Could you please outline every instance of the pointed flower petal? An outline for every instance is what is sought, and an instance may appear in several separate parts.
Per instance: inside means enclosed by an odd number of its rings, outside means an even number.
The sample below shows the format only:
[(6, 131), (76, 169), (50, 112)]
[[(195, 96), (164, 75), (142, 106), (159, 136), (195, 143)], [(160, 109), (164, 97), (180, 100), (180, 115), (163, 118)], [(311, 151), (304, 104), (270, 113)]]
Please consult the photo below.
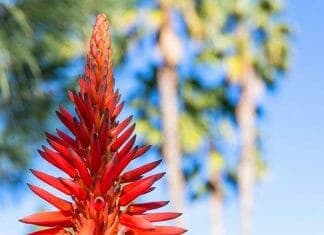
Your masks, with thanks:
[(141, 216), (131, 216), (126, 214), (122, 214), (120, 218), (120, 223), (128, 227), (129, 228), (143, 230), (153, 230), (154, 228), (154, 226), (148, 221)]
[(58, 197), (57, 197), (43, 189), (37, 186), (30, 184), (28, 184), (29, 188), (36, 194), (40, 197), (48, 202), (57, 208), (63, 211), (68, 211), (72, 210), (72, 204), (69, 202)]
[(44, 212), (33, 214), (24, 218), (20, 219), (21, 222), (42, 226), (72, 226), (72, 217), (69, 211), (52, 211), (50, 212)]

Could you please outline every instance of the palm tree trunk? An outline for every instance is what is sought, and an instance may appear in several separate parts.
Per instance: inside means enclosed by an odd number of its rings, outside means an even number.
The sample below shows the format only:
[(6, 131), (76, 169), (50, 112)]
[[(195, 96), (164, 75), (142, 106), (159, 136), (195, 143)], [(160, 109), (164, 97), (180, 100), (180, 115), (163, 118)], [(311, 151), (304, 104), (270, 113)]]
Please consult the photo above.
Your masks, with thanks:
[[(162, 149), (167, 168), (167, 180), (168, 180), (170, 196), (176, 210), (179, 211), (184, 211), (184, 195), (185, 181), (182, 173), (181, 160), (181, 149), (179, 137), (180, 136), (178, 128), (179, 121), (178, 118), (178, 108), (177, 87), (178, 79), (176, 69), (176, 65), (179, 60), (180, 48), (179, 50), (180, 45), (179, 40), (173, 30), (171, 24), (170, 13), (171, 9), (170, 5), (164, 4), (161, 0), (161, 8), (165, 18), (160, 30), (159, 41), (159, 46), (164, 59), (164, 65), (159, 68), (157, 75), (157, 81), (160, 100), (160, 108), (162, 119), (162, 130), (163, 140)], [(177, 225), (184, 226), (184, 219), (182, 217), (177, 220)]]
[[(177, 78), (176, 74), (174, 70), (166, 67), (164, 67), (159, 70), (158, 75), (158, 87), (160, 95), (160, 108), (162, 116), (163, 133), (163, 144), (162, 149), (168, 171), (167, 172), (167, 177), (168, 181), (171, 200), (174, 204), (175, 209), (178, 211), (183, 211), (184, 207), (184, 180), (181, 168), (181, 156), (179, 139), (178, 126), (177, 94)], [(180, 226), (184, 226), (184, 221), (178, 220)]]
[(255, 165), (255, 141), (256, 137), (255, 124), (255, 110), (254, 85), (255, 77), (252, 68), (249, 68), (242, 77), (241, 85), (242, 91), (241, 97), (236, 112), (237, 119), (241, 135), (241, 155), (238, 170), (238, 185), (240, 194), (241, 214), (241, 235), (250, 235), (252, 226), (252, 215), (254, 200), (254, 190), (256, 174)]
[[(221, 192), (218, 188), (220, 187), (216, 187), (210, 199), (211, 207), (212, 228), (212, 235), (224, 235), (224, 230), (223, 217), (222, 213), (223, 197)], [(219, 181), (219, 177), (215, 180)]]

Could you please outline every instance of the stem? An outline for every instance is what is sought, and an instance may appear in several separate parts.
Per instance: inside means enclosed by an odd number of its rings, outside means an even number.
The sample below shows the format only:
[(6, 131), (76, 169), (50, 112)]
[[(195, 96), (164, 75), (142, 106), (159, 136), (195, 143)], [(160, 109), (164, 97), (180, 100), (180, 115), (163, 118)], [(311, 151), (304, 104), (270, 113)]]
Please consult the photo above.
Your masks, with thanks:
[[(163, 144), (162, 149), (168, 171), (167, 172), (167, 176), (169, 187), (170, 196), (173, 203), (177, 211), (184, 211), (184, 200), (183, 200), (185, 184), (181, 166), (181, 154), (179, 138), (178, 123), (177, 96), (176, 92), (177, 83), (177, 79), (176, 72), (172, 69), (164, 67), (159, 70), (158, 75), (158, 87), (160, 95), (160, 106), (162, 117), (162, 122), (163, 128), (162, 132), (163, 136)], [(177, 221), (179, 226), (184, 226), (184, 221), (182, 216), (182, 219)]]
[[(223, 201), (223, 197), (219, 187), (220, 186), (216, 187), (212, 195), (211, 196), (210, 202), (211, 204), (211, 217), (213, 221), (212, 224), (212, 235), (224, 235), (224, 227), (222, 209)], [(217, 177), (215, 181), (219, 182), (219, 177)], [(216, 183), (217, 185), (220, 183)]]
[(250, 235), (252, 226), (252, 215), (254, 200), (254, 189), (256, 173), (255, 166), (255, 142), (256, 136), (254, 122), (255, 124), (255, 102), (253, 93), (254, 85), (253, 86), (255, 78), (253, 71), (248, 71), (243, 75), (241, 85), (242, 89), (242, 93), (241, 98), (236, 111), (236, 114), (240, 131), (241, 131), (241, 155), (239, 164), (238, 169), (238, 185), (240, 194), (241, 212), (241, 231), (242, 235)]
[[(178, 103), (177, 88), (178, 78), (176, 70), (176, 66), (179, 61), (181, 52), (181, 46), (180, 41), (173, 29), (171, 23), (171, 1), (165, 0), (160, 0), (160, 7), (163, 14), (163, 21), (160, 28), (159, 42), (159, 46), (164, 59), (164, 64), (159, 69), (157, 75), (157, 80), (160, 102), (160, 108), (162, 123), (162, 134), (163, 138), (162, 147), (163, 154), (166, 162), (167, 169), (167, 178), (169, 186), (170, 197), (174, 204), (175, 209), (178, 211), (184, 211), (184, 194), (185, 182), (181, 165), (181, 150), (178, 126), (179, 122), (178, 111)], [(182, 217), (177, 220), (177, 225), (183, 227), (185, 226), (184, 218)]]

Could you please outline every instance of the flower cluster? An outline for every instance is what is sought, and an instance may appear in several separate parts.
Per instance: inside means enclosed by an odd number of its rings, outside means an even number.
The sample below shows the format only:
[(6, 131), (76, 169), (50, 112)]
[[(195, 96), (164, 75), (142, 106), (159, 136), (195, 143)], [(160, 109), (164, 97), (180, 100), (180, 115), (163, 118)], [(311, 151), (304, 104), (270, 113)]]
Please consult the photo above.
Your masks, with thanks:
[(39, 179), (64, 194), (70, 197), (70, 201), (61, 198), (35, 185), (29, 185), (30, 189), (38, 196), (54, 206), (58, 210), (38, 213), (23, 218), (19, 221), (26, 223), (46, 227), (42, 230), (30, 233), (30, 235), (72, 234), (83, 235), (114, 235), (118, 234), (135, 235), (173, 235), (182, 234), (187, 230), (171, 226), (157, 226), (152, 223), (176, 218), (182, 214), (171, 212), (148, 212), (150, 211), (165, 206), (168, 201), (158, 201), (142, 203), (134, 202), (138, 197), (154, 190), (153, 184), (165, 174), (161, 173), (145, 176), (145, 174), (158, 166), (162, 160), (155, 161), (127, 171), (126, 168), (131, 161), (141, 156), (148, 150), (150, 146), (135, 146), (136, 137), (133, 133), (135, 125), (130, 125), (132, 117), (119, 122), (117, 118), (123, 107), (118, 90), (114, 90), (114, 83), (109, 25), (105, 15), (100, 13), (96, 19), (86, 60), (84, 75), (79, 78), (80, 92), (70, 91), (68, 95), (75, 108), (75, 116), (62, 106), (57, 111), (57, 116), (70, 132), (69, 134), (58, 129), (56, 134), (45, 133), (50, 147), (43, 146), (38, 152), (45, 160), (64, 172), (67, 177), (55, 177), (44, 172), (36, 170), (31, 171)]

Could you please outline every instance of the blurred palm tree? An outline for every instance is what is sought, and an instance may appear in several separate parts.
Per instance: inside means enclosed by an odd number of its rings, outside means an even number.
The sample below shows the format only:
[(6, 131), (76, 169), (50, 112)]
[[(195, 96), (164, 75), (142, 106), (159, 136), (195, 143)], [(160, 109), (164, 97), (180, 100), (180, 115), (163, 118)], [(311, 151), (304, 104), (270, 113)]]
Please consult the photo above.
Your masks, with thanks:
[[(195, 1), (175, 0), (167, 1), (174, 17), (179, 16), (183, 20), (187, 35), (192, 40), (198, 43), (201, 47), (195, 61), (191, 66), (206, 64), (215, 64), (224, 69), (225, 82), (206, 88), (201, 83), (201, 79), (190, 73), (189, 78), (178, 80), (180, 84), (180, 96), (177, 101), (180, 106), (180, 113), (179, 117), (182, 152), (188, 154), (196, 152), (204, 140), (215, 139), (214, 127), (220, 123), (212, 119), (221, 120), (227, 117), (235, 122), (239, 126), (241, 155), (236, 174), (229, 174), (230, 178), (237, 181), (241, 197), (242, 234), (248, 234), (251, 227), (251, 213), (253, 205), (253, 190), (257, 174), (264, 170), (264, 164), (259, 153), (257, 142), (258, 136), (255, 124), (259, 107), (259, 100), (265, 87), (274, 87), (281, 75), (286, 71), (288, 63), (288, 42), (289, 28), (279, 17), (283, 6), (277, 1), (266, 0), (252, 1), (221, 0), (215, 1), (211, 0)], [(212, 167), (209, 178), (204, 188), (212, 192), (212, 214), (216, 216), (212, 234), (222, 234), (221, 210), (222, 204), (222, 178), (224, 159), (211, 142), (209, 163)], [(156, 131), (159, 127), (156, 123), (157, 111), (154, 102), (150, 104), (147, 98), (150, 94), (154, 97), (157, 85), (153, 80), (143, 79), (143, 83), (146, 83), (145, 96), (140, 101), (136, 102), (136, 108), (142, 110), (143, 121), (140, 126), (150, 141), (156, 144), (164, 144)], [(159, 32), (156, 28), (163, 28), (163, 11), (155, 6), (146, 12), (146, 22), (152, 24), (157, 21), (154, 29)], [(172, 49), (168, 53), (178, 59), (177, 48), (173, 47), (178, 43), (170, 40), (167, 47)], [(169, 85), (174, 91), (167, 96), (170, 100), (175, 94), (176, 85), (173, 79), (165, 80), (165, 86)], [(239, 93), (233, 101), (229, 96), (229, 91), (233, 86), (241, 88)], [(177, 78), (182, 76), (177, 69), (169, 77), (174, 78), (177, 71)], [(155, 73), (149, 75), (155, 78), (159, 76), (159, 68)], [(188, 180), (191, 173), (185, 172)], [(215, 75), (212, 79), (217, 79), (219, 75)], [(183, 45), (183, 37), (179, 37)], [(182, 55), (188, 56), (185, 51)], [(194, 168), (194, 173), (198, 169)]]
[[(158, 43), (163, 59), (163, 63), (157, 72), (157, 88), (159, 93), (160, 103), (160, 110), (162, 122), (162, 149), (163, 155), (166, 161), (168, 177), (169, 190), (171, 198), (177, 211), (184, 211), (184, 195), (185, 181), (182, 173), (181, 158), (181, 151), (179, 130), (178, 103), (179, 105), (177, 92), (178, 88), (178, 76), (176, 68), (181, 58), (181, 43), (179, 38), (172, 27), (172, 1), (168, 0), (160, 0), (161, 22), (159, 33)], [(177, 223), (181, 226), (185, 226), (183, 218)]]
[[(223, 175), (230, 174), (226, 168), (225, 159), (217, 149), (216, 144), (218, 138), (224, 138), (224, 135), (220, 136), (216, 134), (220, 129), (224, 119), (232, 119), (233, 115), (234, 109), (228, 98), (226, 83), (222, 83), (210, 86), (207, 88), (201, 85), (199, 80), (194, 79), (193, 81), (188, 80), (189, 86), (193, 86), (196, 94), (197, 99), (188, 100), (186, 101), (189, 113), (194, 113), (195, 119), (195, 123), (202, 132), (202, 138), (209, 143), (209, 152), (207, 162), (209, 173), (208, 179), (204, 181), (200, 188), (196, 193), (197, 196), (207, 193), (211, 193), (210, 202), (211, 205), (210, 210), (213, 222), (211, 228), (211, 234), (216, 235), (223, 235), (225, 231), (222, 212), (224, 195), (223, 190)], [(202, 1), (190, 1), (190, 3), (183, 1), (179, 1), (179, 6), (182, 10), (183, 16), (188, 28), (188, 31), (193, 40), (200, 42), (203, 46), (196, 59), (198, 63), (210, 65), (219, 66), (218, 70), (222, 70), (220, 65), (226, 56), (224, 52), (226, 47), (230, 42), (230, 38), (221, 31), (227, 16), (227, 12), (222, 9), (221, 1), (206, 0)], [(220, 80), (220, 77), (225, 75), (219, 74), (210, 75), (214, 80)], [(199, 99), (204, 101), (199, 103)]]
[[(134, 16), (135, 31), (133, 40), (128, 41), (130, 46), (137, 48), (146, 43), (148, 38), (152, 37), (151, 48), (142, 48), (142, 50), (151, 50), (151, 54), (157, 53), (161, 61), (153, 62), (147, 62), (153, 72), (138, 72), (141, 86), (141, 93), (137, 90), (134, 96), (134, 106), (139, 112), (140, 119), (137, 123), (137, 128), (143, 132), (149, 142), (160, 147), (166, 160), (169, 175), (168, 179), (170, 194), (177, 210), (182, 211), (185, 191), (185, 179), (190, 180), (197, 171), (197, 166), (183, 171), (182, 154), (189, 155), (195, 153), (202, 147), (204, 140), (207, 140), (214, 130), (211, 126), (216, 115), (220, 116), (222, 112), (233, 112), (233, 108), (226, 99), (225, 87), (219, 86), (210, 88), (201, 85), (200, 77), (192, 73), (196, 67), (210, 65), (212, 60), (200, 60), (194, 57), (190, 58), (193, 62), (189, 65), (181, 65), (189, 55), (186, 47), (190, 42), (200, 48), (196, 54), (203, 53), (217, 54), (214, 44), (210, 43), (212, 33), (218, 33), (217, 24), (213, 25), (216, 21), (211, 14), (205, 16), (198, 5), (202, 3), (207, 6), (211, 1), (189, 1), (177, 0), (173, 1), (165, 0), (153, 3), (137, 13), (137, 17)], [(186, 76), (181, 73), (181, 66), (185, 67), (192, 66), (192, 68), (185, 68), (191, 71)], [(184, 33), (179, 32), (176, 24), (180, 24)], [(159, 111), (161, 115), (161, 122), (159, 122)], [(211, 75), (216, 80), (218, 75)], [(159, 102), (155, 101), (158, 94)], [(215, 29), (210, 31), (212, 25)], [(158, 132), (162, 129), (162, 135)], [(205, 165), (202, 161), (199, 165)], [(208, 41), (208, 45), (203, 44)], [(212, 114), (216, 114), (211, 119)], [(180, 96), (177, 95), (180, 90)]]
[(252, 214), (254, 199), (254, 191), (257, 169), (258, 157), (257, 140), (258, 136), (256, 127), (257, 111), (260, 105), (260, 99), (266, 87), (270, 88), (277, 84), (278, 80), (287, 69), (288, 65), (288, 43), (289, 27), (282, 21), (280, 17), (283, 7), (279, 1), (273, 0), (245, 1), (239, 1), (234, 0), (223, 2), (223, 7), (227, 13), (227, 17), (223, 29), (224, 34), (229, 35), (232, 39), (232, 43), (228, 49), (230, 52), (226, 59), (226, 63), (229, 83), (239, 85), (241, 92), (236, 104), (235, 116), (239, 129), (241, 154), (237, 172), (238, 186), (240, 194), (241, 210), (241, 229), (242, 235), (247, 235), (251, 234)]
[[(241, 213), (242, 235), (250, 235), (254, 196), (253, 191), (256, 178), (265, 168), (260, 155), (257, 142), (259, 137), (257, 132), (256, 121), (261, 98), (265, 88), (273, 88), (278, 83), (278, 79), (282, 77), (288, 66), (289, 45), (288, 38), (290, 31), (289, 27), (280, 16), (283, 10), (282, 2), (274, 0), (242, 1), (235, 0), (225, 1), (221, 0), (215, 1), (201, 1), (183, 2), (183, 13), (192, 37), (203, 41), (205, 46), (198, 59), (205, 61), (212, 61), (220, 67), (224, 68), (227, 79), (224, 88), (229, 92), (228, 88), (237, 85), (240, 89), (240, 93), (234, 101), (223, 102), (222, 110), (227, 110), (229, 119), (233, 118), (238, 125), (239, 129), (241, 154), (235, 178), (238, 184), (241, 202)], [(213, 234), (222, 234), (221, 213), (222, 197), (221, 188), (220, 168), (223, 164), (222, 158), (219, 151), (211, 144), (210, 152), (212, 169), (209, 184), (212, 189), (212, 213), (217, 220), (213, 227)], [(197, 113), (201, 114), (207, 109), (200, 109)], [(204, 133), (212, 136), (210, 129)], [(211, 88), (219, 91), (219, 86)], [(201, 90), (201, 87), (196, 87), (196, 90)], [(234, 104), (234, 110), (229, 104)], [(230, 98), (226, 94), (223, 98)]]

